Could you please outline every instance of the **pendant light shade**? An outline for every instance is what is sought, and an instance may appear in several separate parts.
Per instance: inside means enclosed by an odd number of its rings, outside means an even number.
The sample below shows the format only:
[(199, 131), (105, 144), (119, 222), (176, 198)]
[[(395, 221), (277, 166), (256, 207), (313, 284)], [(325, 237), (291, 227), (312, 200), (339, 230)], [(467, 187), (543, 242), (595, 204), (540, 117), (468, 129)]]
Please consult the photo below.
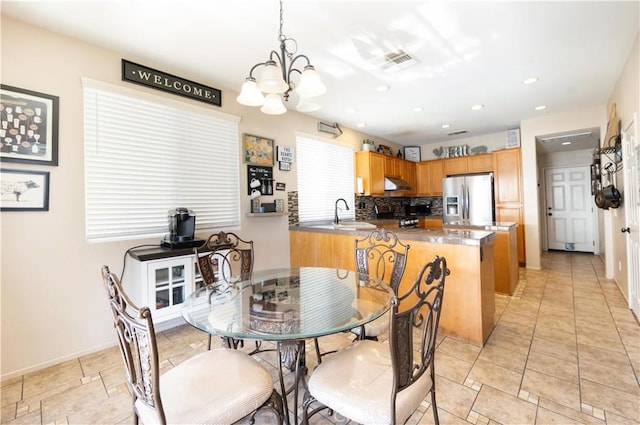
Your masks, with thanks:
[(265, 96), (264, 103), (260, 110), (265, 114), (274, 115), (278, 115), (286, 113), (286, 107), (283, 105), (281, 97), (275, 93), (270, 93)]
[(264, 97), (263, 93), (259, 90), (255, 78), (249, 77), (242, 86), (241, 91), (239, 95), (236, 99), (239, 103), (248, 106), (262, 106), (264, 102)]
[(258, 89), (266, 93), (285, 93), (289, 88), (288, 84), (284, 80), (280, 68), (276, 65), (275, 61), (267, 61), (262, 72), (258, 84)]
[(300, 81), (295, 91), (301, 96), (320, 96), (326, 92), (326, 86), (322, 82), (318, 73), (313, 66), (307, 65), (304, 69), (303, 73), (301, 74)]

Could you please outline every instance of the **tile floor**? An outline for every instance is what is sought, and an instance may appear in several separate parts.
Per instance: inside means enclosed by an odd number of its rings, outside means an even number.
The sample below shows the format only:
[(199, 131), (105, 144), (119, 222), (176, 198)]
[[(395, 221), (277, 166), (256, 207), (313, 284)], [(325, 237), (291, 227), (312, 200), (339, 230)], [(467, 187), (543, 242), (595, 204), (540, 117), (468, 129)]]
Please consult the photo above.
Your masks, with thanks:
[[(576, 253), (546, 253), (543, 257), (543, 271), (521, 269), (521, 280), (513, 297), (496, 295), (496, 326), (483, 349), (440, 335), (436, 354), (437, 398), (440, 422), (448, 424), (640, 424), (640, 327), (614, 283), (604, 278), (604, 267), (598, 256)], [(2, 424), (130, 424), (132, 420), (129, 395), (119, 353), (115, 347), (10, 380), (2, 383)], [(206, 347), (206, 335), (186, 325), (160, 333), (158, 337), (163, 369), (170, 368)], [(409, 420), (409, 424), (431, 424), (433, 420), (430, 402), (425, 401)], [(350, 343), (347, 333), (321, 339), (323, 351)], [(265, 352), (258, 359), (268, 366), (277, 380), (275, 355)], [(315, 424), (346, 423), (343, 418), (318, 415), (311, 422)], [(267, 414), (258, 418), (257, 423), (274, 423)], [(308, 362), (311, 369), (315, 360), (312, 354)]]

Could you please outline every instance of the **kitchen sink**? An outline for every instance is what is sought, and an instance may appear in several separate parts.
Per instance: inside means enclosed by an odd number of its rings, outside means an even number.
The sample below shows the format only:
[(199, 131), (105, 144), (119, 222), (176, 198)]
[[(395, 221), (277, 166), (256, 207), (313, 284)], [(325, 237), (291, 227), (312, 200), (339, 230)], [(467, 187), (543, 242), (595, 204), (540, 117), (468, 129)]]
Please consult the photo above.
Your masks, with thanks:
[(355, 221), (344, 221), (337, 224), (333, 223), (333, 227), (337, 229), (375, 229), (377, 226), (373, 224), (367, 222)]

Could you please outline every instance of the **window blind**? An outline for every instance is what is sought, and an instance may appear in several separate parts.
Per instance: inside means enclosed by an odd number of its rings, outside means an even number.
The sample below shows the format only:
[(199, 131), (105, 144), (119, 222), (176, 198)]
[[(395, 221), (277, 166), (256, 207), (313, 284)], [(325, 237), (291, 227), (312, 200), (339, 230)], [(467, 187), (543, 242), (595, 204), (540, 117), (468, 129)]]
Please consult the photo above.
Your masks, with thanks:
[(84, 119), (86, 236), (88, 241), (100, 241), (149, 237), (167, 234), (168, 228), (167, 211), (177, 207), (188, 207), (196, 212), (196, 230), (240, 226), (239, 154), (238, 118), (214, 112), (207, 109), (90, 80), (83, 79), (84, 103)]
[(355, 219), (354, 196), (354, 153), (351, 147), (346, 147), (328, 141), (299, 134), (296, 139), (298, 198), (299, 220), (303, 222), (322, 220), (333, 220), (336, 199), (344, 198), (349, 206), (349, 211), (345, 210), (344, 203), (340, 202), (338, 212), (340, 219)]

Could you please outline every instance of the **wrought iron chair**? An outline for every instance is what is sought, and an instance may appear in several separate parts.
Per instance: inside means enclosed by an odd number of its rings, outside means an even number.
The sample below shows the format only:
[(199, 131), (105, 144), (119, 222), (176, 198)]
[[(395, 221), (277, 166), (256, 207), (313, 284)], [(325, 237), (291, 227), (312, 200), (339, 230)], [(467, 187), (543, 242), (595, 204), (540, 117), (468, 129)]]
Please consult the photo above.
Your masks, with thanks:
[[(307, 424), (310, 416), (324, 409), (329, 409), (355, 422), (383, 424), (404, 424), (411, 415), (430, 392), (435, 424), (439, 424), (435, 390), (434, 353), (446, 277), (449, 273), (445, 258), (436, 256), (433, 261), (423, 266), (416, 279), (407, 291), (394, 297), (390, 317), (389, 344), (370, 340), (359, 340), (331, 356), (314, 370), (309, 380), (304, 402), (302, 423)], [(414, 337), (420, 342), (414, 345)]]
[[(357, 272), (373, 276), (388, 282), (396, 294), (405, 270), (408, 253), (410, 246), (403, 244), (393, 232), (383, 228), (373, 230), (367, 237), (355, 240), (355, 259)], [(352, 330), (356, 336), (356, 340), (369, 339), (376, 340), (381, 335), (387, 332), (389, 324), (389, 314), (387, 313), (380, 318), (370, 323)], [(334, 352), (330, 351), (324, 353), (320, 352), (318, 340), (315, 339), (315, 346), (318, 363), (322, 362), (322, 356)]]
[(248, 416), (252, 420), (259, 409), (265, 407), (277, 414), (279, 422), (283, 423), (284, 415), (282, 398), (273, 388), (273, 380), (266, 368), (243, 352), (226, 348), (221, 348), (200, 353), (182, 362), (160, 376), (158, 348), (151, 313), (148, 307), (137, 308), (124, 292), (118, 279), (106, 266), (102, 266), (102, 275), (113, 317), (119, 346), (125, 366), (128, 387), (133, 397), (132, 403), (135, 425), (140, 420), (146, 424), (188, 423), (209, 424), (230, 424)]
[[(229, 285), (239, 280), (250, 279), (253, 270), (254, 258), (253, 241), (246, 241), (240, 238), (237, 234), (222, 231), (218, 233), (210, 235), (203, 245), (193, 249), (197, 260), (198, 269), (202, 277), (204, 284), (213, 290), (210, 296), (210, 303), (212, 297), (220, 294), (227, 290)], [(236, 348), (243, 345), (241, 341), (230, 338), (223, 338), (228, 348)], [(208, 338), (208, 349), (211, 349), (211, 334)], [(260, 347), (256, 341), (256, 350)]]

